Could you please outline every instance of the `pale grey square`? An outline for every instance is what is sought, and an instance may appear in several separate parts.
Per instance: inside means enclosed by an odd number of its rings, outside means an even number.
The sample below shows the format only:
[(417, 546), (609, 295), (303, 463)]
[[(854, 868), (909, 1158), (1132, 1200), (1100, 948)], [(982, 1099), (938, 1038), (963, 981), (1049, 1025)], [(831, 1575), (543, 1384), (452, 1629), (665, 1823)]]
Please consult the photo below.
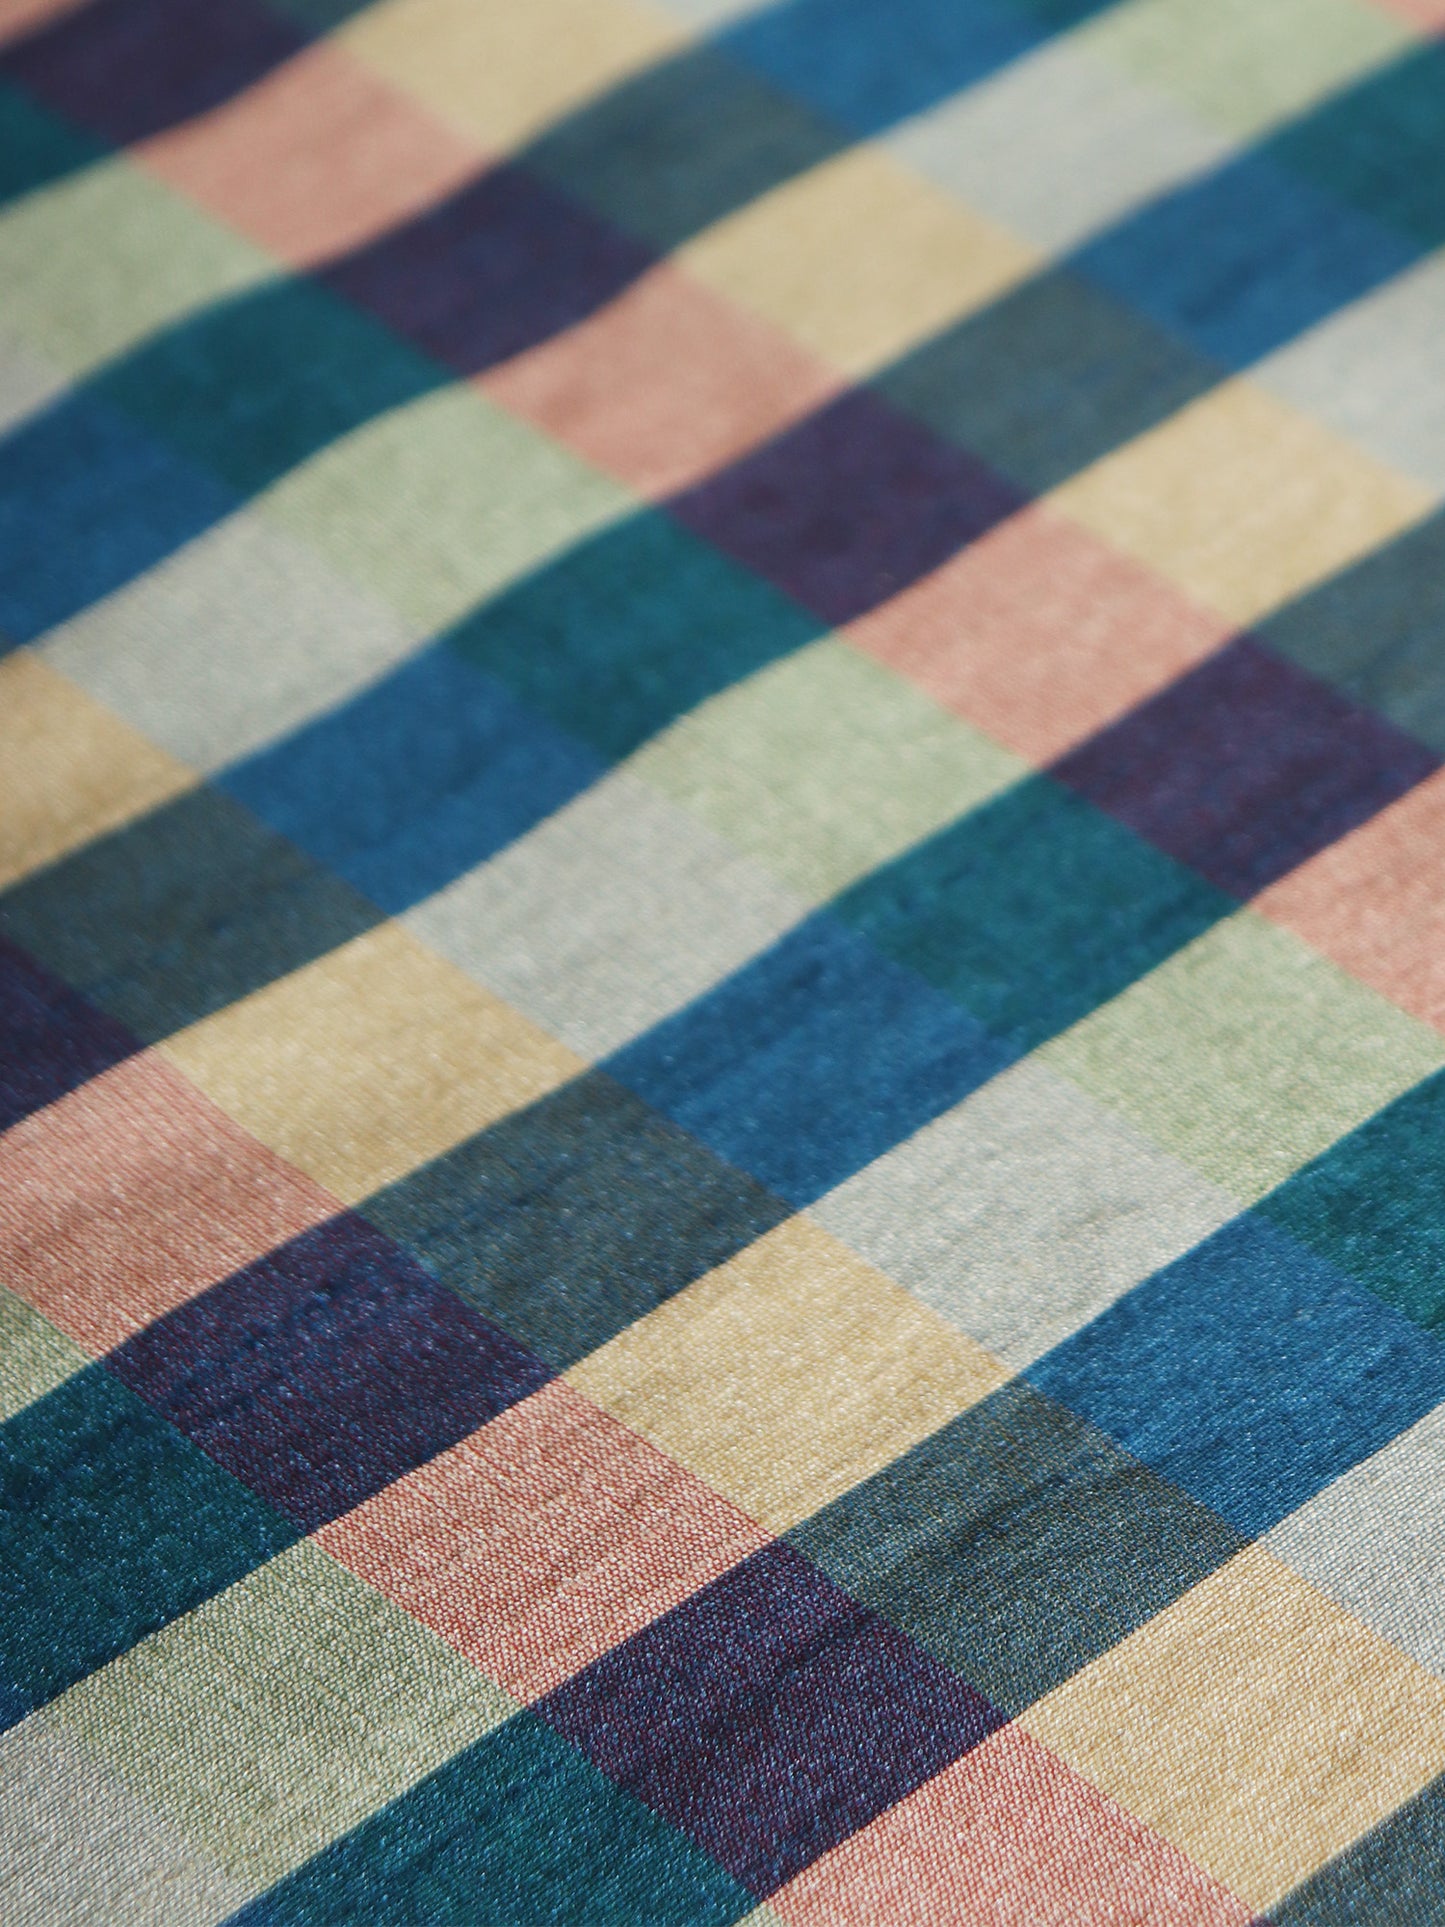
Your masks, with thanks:
[(45, 1714), (38, 1714), (0, 1737), (0, 1910), (7, 1927), (213, 1927), (252, 1897), (252, 1892), (203, 1860), (170, 1821), (136, 1796)]
[(1349, 1471), (1266, 1534), (1264, 1544), (1284, 1563), (1428, 1669), (1445, 1678), (1445, 1405), (1435, 1409), (1377, 1453)]
[(414, 650), (422, 639), (394, 613), (345, 582), (315, 554), (250, 511), (241, 511), (195, 540), (147, 574), (49, 632), (38, 648), (46, 660), (183, 763), (208, 773), (286, 734), (352, 695)]
[(1216, 165), (1234, 144), (1162, 94), (1137, 83), (1063, 37), (1018, 61), (991, 78), (890, 132), (884, 143), (896, 157), (982, 214), (1045, 250), (1065, 250), (1160, 192)]
[(1250, 380), (1357, 444), (1381, 463), (1434, 489), (1445, 491), (1445, 259), (1435, 255), (1335, 314), (1252, 368)]
[(603, 1057), (704, 992), (805, 917), (811, 906), (625, 769), (614, 772), (503, 852), (407, 914), (404, 920), (419, 938), (586, 1058)]
[(1025, 1059), (819, 1201), (808, 1215), (1018, 1371), (1238, 1213), (1238, 1204), (1040, 1063)]
[(22, 425), (25, 419), (61, 397), (71, 387), (72, 377), (25, 346), (0, 336), (0, 433), (9, 434)]

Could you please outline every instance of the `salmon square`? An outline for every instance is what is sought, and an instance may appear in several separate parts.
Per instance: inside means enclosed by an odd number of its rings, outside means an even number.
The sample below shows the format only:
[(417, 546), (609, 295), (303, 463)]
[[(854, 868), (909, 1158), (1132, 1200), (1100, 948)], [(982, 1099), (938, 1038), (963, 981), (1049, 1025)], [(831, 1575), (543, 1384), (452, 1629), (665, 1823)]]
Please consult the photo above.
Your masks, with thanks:
[(336, 1214), (336, 1200), (253, 1139), (156, 1054), (133, 1056), (0, 1136), (0, 1259), (8, 1285), (88, 1351), (99, 1355), (256, 1257)]
[(520, 1700), (536, 1699), (768, 1542), (763, 1529), (684, 1470), (562, 1383), (552, 1383), (318, 1534), (328, 1552), (436, 1632)]
[(788, 1927), (867, 1927), (884, 1920), (892, 1927), (1118, 1927), (1248, 1927), (1251, 1909), (1081, 1775), (1075, 1773), (1015, 1724), (1004, 1728), (795, 1878), (770, 1903)]

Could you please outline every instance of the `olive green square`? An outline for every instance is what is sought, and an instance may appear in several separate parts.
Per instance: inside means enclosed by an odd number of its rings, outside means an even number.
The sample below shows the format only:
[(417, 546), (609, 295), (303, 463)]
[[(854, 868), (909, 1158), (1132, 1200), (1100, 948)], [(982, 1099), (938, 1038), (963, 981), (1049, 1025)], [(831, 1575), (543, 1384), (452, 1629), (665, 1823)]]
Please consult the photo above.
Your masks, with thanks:
[(1017, 780), (1026, 770), (1019, 758), (984, 737), (900, 677), (836, 639), (824, 638), (714, 696), (638, 752), (629, 767), (812, 902), (823, 899)]
[(1297, 113), (1411, 46), (1414, 38), (1405, 23), (1364, 0), (1164, 0), (1125, 0), (1125, 4), (1109, 8), (1077, 33), (1074, 41), (1168, 94), (1208, 122), (1245, 138)]
[(510, 1698), (435, 1636), (308, 1541), (303, 1541), (75, 1686), (56, 1703), (55, 1714), (129, 1786), (170, 1818), (211, 1862), (257, 1889), (272, 1883), (515, 1712)]
[(0, 1285), (0, 1424), (92, 1362), (79, 1346), (11, 1291)]
[(624, 490), (465, 384), (452, 384), (379, 416), (321, 451), (257, 499), (262, 512), (322, 554), (349, 580), (367, 585), (399, 613), (428, 630), (440, 628), (587, 534), (627, 513), (634, 503)]
[(1405, 1090), (1445, 1064), (1445, 1037), (1404, 1013), (1287, 933), (1247, 910), (1219, 924), (1042, 1049), (1043, 1059), (1241, 1201), (1250, 1204)]

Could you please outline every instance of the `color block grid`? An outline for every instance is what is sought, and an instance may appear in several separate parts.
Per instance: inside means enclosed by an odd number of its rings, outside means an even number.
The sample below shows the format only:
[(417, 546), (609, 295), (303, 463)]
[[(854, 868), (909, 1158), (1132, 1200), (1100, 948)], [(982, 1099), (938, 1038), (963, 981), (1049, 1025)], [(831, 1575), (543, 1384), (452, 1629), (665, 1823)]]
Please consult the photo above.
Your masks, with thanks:
[(9, 1883), (35, 1919), (1196, 1920), (1434, 1918), (1441, 1714), (1436, 1451), (1437, 761), (1432, 147), (1445, 111), (1419, 10), (1297, 5), (1211, 31), (1171, 6), (872, 9), (803, 3), (710, 20), (610, 6), (495, 11), (393, 0), (370, 8), (23, 7), (4, 23), (15, 424), (7, 446), (7, 738), (4, 1412)]

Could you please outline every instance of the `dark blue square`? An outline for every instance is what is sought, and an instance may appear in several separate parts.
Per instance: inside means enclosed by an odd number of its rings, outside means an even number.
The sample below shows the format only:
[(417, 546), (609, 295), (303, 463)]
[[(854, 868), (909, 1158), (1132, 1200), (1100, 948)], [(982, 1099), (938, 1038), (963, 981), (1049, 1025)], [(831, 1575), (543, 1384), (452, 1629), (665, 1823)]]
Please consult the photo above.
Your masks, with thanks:
[(826, 916), (819, 914), (706, 996), (609, 1060), (606, 1071), (725, 1159), (797, 1205), (807, 1204), (933, 1118), (1010, 1063), (1013, 1054), (954, 1001)]
[(1258, 1536), (1445, 1399), (1445, 1345), (1257, 1216), (1241, 1218), (1131, 1292), (1089, 1325), (1028, 1369), (1028, 1381), (1096, 1426), (1132, 1454), (1246, 1533)]
[(518, 703), (492, 678), (444, 646), (428, 650), (353, 700), (217, 779), (223, 788), (276, 830), (391, 914), (402, 911), (491, 856), (586, 787), (606, 767), (600, 757)]

